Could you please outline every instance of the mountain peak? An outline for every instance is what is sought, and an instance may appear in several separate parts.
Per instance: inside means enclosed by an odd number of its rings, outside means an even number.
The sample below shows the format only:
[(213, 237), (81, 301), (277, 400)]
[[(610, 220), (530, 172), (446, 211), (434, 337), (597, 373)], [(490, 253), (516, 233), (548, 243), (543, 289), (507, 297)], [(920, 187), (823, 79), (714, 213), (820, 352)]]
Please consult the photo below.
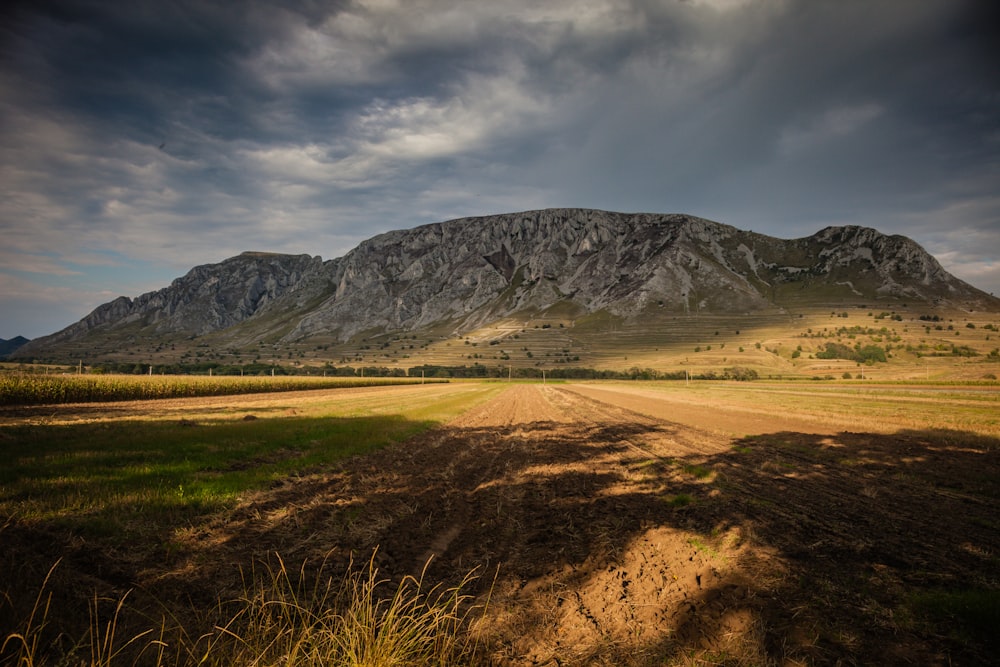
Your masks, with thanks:
[(226, 331), (229, 339), (247, 345), (266, 340), (299, 345), (312, 339), (341, 343), (364, 331), (405, 332), (444, 326), (457, 333), (521, 313), (541, 313), (553, 308), (582, 315), (601, 311), (630, 322), (653, 309), (662, 313), (739, 313), (786, 308), (798, 304), (889, 303), (904, 300), (968, 308), (998, 308), (999, 301), (950, 275), (913, 240), (858, 226), (827, 227), (808, 237), (786, 241), (686, 214), (620, 213), (590, 209), (555, 208), (450, 220), (382, 234), (364, 241), (342, 257), (324, 262), (320, 257), (248, 251), (217, 264), (197, 266), (166, 288), (131, 299), (123, 296), (102, 306), (73, 326), (23, 348), (33, 353), (67, 342), (122, 335), (154, 337), (173, 335), (197, 336)]
[(24, 337), (19, 335), (9, 340), (0, 339), (0, 359), (5, 359), (30, 341)]

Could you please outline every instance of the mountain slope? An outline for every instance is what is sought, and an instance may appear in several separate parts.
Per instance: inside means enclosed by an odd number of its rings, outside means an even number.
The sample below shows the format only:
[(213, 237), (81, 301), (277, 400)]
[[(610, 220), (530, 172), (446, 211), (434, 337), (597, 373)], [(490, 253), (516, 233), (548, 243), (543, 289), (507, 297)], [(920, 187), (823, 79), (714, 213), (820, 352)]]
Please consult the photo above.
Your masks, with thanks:
[(100, 307), (78, 323), (22, 347), (17, 356), (56, 354), (66, 343), (78, 348), (88, 341), (96, 351), (124, 340), (148, 340), (215, 335), (214, 345), (248, 346), (264, 342), (281, 347), (321, 340), (339, 344), (365, 331), (406, 332), (444, 326), (454, 332), (466, 331), (518, 313), (540, 313), (553, 308), (579, 315), (600, 312), (634, 322), (652, 309), (680, 314), (737, 313), (813, 305), (907, 301), (968, 310), (999, 309), (1000, 301), (949, 275), (937, 261), (912, 240), (859, 227), (831, 227), (803, 239), (783, 240), (686, 215), (626, 214), (580, 209), (553, 209), (448, 221), (379, 235), (364, 242), (341, 258), (323, 262), (319, 257), (245, 253), (217, 264), (197, 267), (168, 287), (133, 299), (122, 297)]
[(984, 308), (991, 298), (950, 275), (915, 242), (860, 227), (828, 228), (808, 238), (788, 242), (686, 215), (623, 214), (582, 210), (550, 210), (451, 221), (382, 235), (365, 242), (331, 268), (337, 289), (284, 339), (289, 342), (321, 333), (334, 333), (339, 341), (365, 329), (411, 330), (452, 319), (461, 331), (525, 309), (543, 310), (558, 302), (570, 302), (584, 312), (603, 310), (629, 319), (654, 304), (678, 312), (741, 312), (780, 305), (779, 292), (793, 298), (811, 298), (817, 291), (871, 299), (895, 297)]
[(197, 335), (225, 329), (252, 317), (302, 284), (305, 276), (314, 274), (322, 264), (322, 260), (305, 255), (295, 256), (256, 252), (247, 252), (218, 264), (197, 266), (166, 288), (131, 299), (123, 296), (100, 306), (80, 321), (52, 335), (35, 341), (46, 344), (78, 339), (95, 330), (120, 328), (135, 324), (148, 335), (182, 332)]
[(17, 336), (8, 340), (4, 339), (0, 339), (0, 360), (5, 359), (5, 358), (30, 341), (22, 336)]

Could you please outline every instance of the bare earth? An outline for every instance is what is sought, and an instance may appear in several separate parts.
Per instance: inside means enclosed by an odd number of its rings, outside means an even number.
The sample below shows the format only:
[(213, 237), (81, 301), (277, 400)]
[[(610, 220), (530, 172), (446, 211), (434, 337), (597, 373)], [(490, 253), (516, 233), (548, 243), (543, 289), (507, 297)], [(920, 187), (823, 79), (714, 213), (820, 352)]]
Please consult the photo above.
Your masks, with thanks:
[[(889, 435), (829, 431), (792, 418), (754, 416), (674, 404), (660, 398), (584, 386), (516, 385), (488, 403), (425, 436), (347, 463), (338, 471), (287, 481), (207, 526), (192, 528), (171, 573), (151, 566), (144, 585), (216, 588), (235, 565), (277, 550), (289, 561), (326, 559), (335, 570), (352, 558), (367, 559), (376, 547), (379, 572), (395, 578), (418, 573), (432, 556), (427, 577), (451, 583), (478, 567), (483, 590), (494, 587), (483, 631), (491, 661), (498, 664), (987, 664), (989, 648), (930, 633), (895, 615), (906, 587), (994, 587), (1000, 537), (996, 517), (998, 450), (935, 442), (918, 432)], [(734, 438), (732, 432), (762, 434)]]
[(185, 531), (168, 562), (133, 563), (128, 578), (164, 597), (211, 601), (239, 589), (237, 567), (277, 552), (289, 563), (325, 561), (334, 573), (374, 555), (381, 574), (395, 579), (427, 569), (426, 578), (453, 584), (478, 567), (478, 592), (491, 598), (481, 631), (488, 662), (515, 665), (778, 664), (988, 664), (995, 648), (930, 631), (917, 620), (898, 616), (908, 589), (995, 589), (1000, 538), (996, 501), (1000, 494), (1000, 452), (995, 443), (944, 442), (926, 432), (852, 433), (791, 416), (751, 414), (704, 405), (684, 405), (655, 394), (584, 385), (515, 385), (442, 428), (330, 470), (288, 480), (245, 501), (236, 511)]

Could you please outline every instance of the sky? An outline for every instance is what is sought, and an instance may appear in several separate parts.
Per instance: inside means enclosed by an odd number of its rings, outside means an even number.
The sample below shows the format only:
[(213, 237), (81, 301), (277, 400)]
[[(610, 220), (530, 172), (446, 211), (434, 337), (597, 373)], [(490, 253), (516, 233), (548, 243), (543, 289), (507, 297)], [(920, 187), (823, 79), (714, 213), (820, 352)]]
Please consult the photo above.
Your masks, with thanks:
[(373, 234), (456, 218), (552, 207), (581, 207), (627, 212), (686, 213), (783, 238), (803, 238), (829, 225), (858, 224), (915, 239), (956, 276), (1000, 296), (1000, 4), (994, 0), (459, 0), (129, 0), (8, 0), (0, 11), (0, 338), (53, 334), (118, 295), (133, 297), (168, 285), (191, 268), (252, 250), (339, 257)]

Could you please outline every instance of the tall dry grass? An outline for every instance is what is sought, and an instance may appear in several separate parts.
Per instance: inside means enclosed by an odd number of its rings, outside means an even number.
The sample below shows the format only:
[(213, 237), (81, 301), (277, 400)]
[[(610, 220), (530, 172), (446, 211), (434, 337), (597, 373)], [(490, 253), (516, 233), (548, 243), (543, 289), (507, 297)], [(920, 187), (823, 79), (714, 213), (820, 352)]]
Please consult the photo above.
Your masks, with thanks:
[(85, 635), (72, 641), (51, 641), (61, 633), (49, 625), (54, 614), (51, 578), (58, 563), (49, 571), (24, 622), (5, 637), (0, 652), (0, 665), (22, 667), (61, 665), (88, 667), (223, 665), (238, 667), (314, 667), (338, 665), (362, 667), (421, 666), (477, 663), (479, 647), (472, 628), (485, 614), (488, 600), (479, 603), (469, 591), (478, 577), (474, 570), (453, 586), (426, 582), (426, 565), (419, 577), (407, 576), (396, 582), (380, 574), (372, 559), (361, 569), (352, 565), (344, 577), (335, 577), (322, 565), (316, 573), (309, 573), (305, 564), (293, 571), (277, 553), (243, 576), (242, 596), (218, 604), (215, 621), (204, 631), (197, 631), (199, 612), (193, 609), (187, 623), (168, 613), (136, 631), (134, 620), (124, 623), (128, 593), (115, 600), (93, 597), (89, 606), (90, 622)]

